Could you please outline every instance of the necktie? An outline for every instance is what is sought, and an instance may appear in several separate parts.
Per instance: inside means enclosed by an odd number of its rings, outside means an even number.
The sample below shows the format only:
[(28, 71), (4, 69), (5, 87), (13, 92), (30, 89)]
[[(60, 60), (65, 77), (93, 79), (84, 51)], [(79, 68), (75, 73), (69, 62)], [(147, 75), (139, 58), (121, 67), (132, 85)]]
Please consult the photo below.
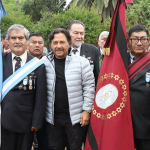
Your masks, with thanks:
[(21, 62), (20, 64), (21, 58), (20, 57), (16, 57), (15, 55), (14, 59), (17, 61), (15, 65), (15, 71), (19, 69), (21, 66)]
[(133, 61), (136, 60), (136, 57), (133, 57)]
[(77, 49), (73, 49), (72, 51), (75, 55), (78, 50)]

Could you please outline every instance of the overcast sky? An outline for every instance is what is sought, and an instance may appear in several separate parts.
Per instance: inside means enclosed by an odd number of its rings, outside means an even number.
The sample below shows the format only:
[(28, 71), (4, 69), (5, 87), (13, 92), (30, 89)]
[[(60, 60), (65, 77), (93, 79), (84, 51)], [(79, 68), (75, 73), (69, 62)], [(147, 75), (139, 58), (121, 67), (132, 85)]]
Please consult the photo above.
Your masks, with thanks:
[(66, 0), (66, 5), (70, 4), (68, 3), (72, 1), (70, 0)]

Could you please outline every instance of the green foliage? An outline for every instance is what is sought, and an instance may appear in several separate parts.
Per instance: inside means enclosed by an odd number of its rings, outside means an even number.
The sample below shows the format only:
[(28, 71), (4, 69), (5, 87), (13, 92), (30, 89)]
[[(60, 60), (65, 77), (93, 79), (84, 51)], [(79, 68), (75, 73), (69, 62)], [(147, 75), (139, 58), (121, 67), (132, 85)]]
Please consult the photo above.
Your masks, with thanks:
[(66, 28), (68, 27), (68, 23), (74, 20), (78, 20), (82, 21), (85, 25), (86, 29), (85, 30), (85, 42), (88, 43), (92, 43), (96, 44), (97, 42), (97, 38), (102, 31), (105, 30), (109, 30), (110, 23), (110, 19), (107, 20), (107, 23), (106, 21), (102, 23), (101, 24), (102, 19), (101, 18), (95, 10), (88, 10), (87, 8), (71, 7), (72, 8), (68, 9), (61, 13), (56, 13), (56, 14), (48, 12), (47, 13), (43, 13), (43, 18), (39, 21), (35, 27), (35, 32), (39, 32), (43, 35), (46, 42), (48, 45), (48, 36), (52, 30), (59, 27), (68, 29)]
[(107, 19), (108, 17), (112, 17), (112, 15), (114, 11), (116, 4), (117, 0), (72, 0), (72, 2), (71, 3), (75, 6), (81, 7), (81, 8), (86, 6), (86, 7), (95, 9), (103, 18), (103, 19)]
[(140, 24), (146, 27), (150, 30), (150, 1), (148, 0), (142, 0), (137, 3), (135, 5), (134, 3), (131, 9), (127, 9), (126, 11), (127, 21), (127, 27), (128, 29), (134, 25), (139, 24)]
[(23, 11), (22, 13), (21, 9), (18, 10), (18, 6), (16, 2), (14, 1), (16, 0), (3, 0), (4, 5), (7, 13), (7, 16), (2, 17), (1, 21), (1, 25), (0, 25), (2, 36), (3, 34), (3, 33), (7, 31), (10, 26), (14, 24), (21, 24), (25, 26), (28, 30), (32, 31), (34, 26), (34, 24), (31, 20), (30, 16), (29, 15), (25, 15)]
[(23, 10), (25, 13), (26, 14), (31, 15), (32, 20), (35, 21), (39, 21), (42, 17), (42, 13), (48, 12), (52, 12), (57, 13), (58, 11), (62, 11), (64, 6), (65, 6), (66, 3), (65, 0), (41, 0), (43, 1), (39, 0), (26, 0), (24, 4), (23, 5)]

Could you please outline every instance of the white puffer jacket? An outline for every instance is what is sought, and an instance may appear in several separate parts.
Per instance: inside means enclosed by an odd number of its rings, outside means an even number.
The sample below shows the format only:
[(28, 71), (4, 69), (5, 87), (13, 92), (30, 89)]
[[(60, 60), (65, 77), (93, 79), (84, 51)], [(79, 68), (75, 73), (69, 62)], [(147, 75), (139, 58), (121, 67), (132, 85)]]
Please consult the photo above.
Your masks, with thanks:
[[(68, 94), (69, 107), (71, 120), (73, 125), (80, 122), (81, 113), (85, 110), (89, 112), (91, 112), (92, 107), (94, 99), (95, 91), (95, 89), (94, 76), (89, 63), (87, 59), (79, 56), (75, 56), (68, 55), (66, 56), (65, 65), (65, 75), (66, 83)], [(47, 94), (48, 100), (46, 110), (46, 121), (50, 123), (50, 124), (54, 124), (54, 111), (55, 91), (55, 84), (56, 78), (54, 60), (54, 55), (52, 52), (40, 59), (44, 62), (46, 70), (47, 86)]]

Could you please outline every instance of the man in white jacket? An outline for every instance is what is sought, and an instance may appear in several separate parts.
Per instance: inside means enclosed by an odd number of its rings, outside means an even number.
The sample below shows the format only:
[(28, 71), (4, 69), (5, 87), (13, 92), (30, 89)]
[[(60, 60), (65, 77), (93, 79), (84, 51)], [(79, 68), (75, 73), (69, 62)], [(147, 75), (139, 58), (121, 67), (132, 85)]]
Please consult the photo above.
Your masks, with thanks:
[(49, 42), (52, 52), (42, 58), (43, 61), (46, 67), (47, 85), (47, 91), (48, 99), (46, 112), (47, 132), (48, 139), (49, 145), (49, 149), (57, 150), (64, 149), (67, 141), (69, 145), (70, 150), (81, 150), (85, 126), (89, 124), (90, 117), (90, 113), (92, 108), (94, 98), (95, 90), (94, 76), (89, 63), (88, 60), (82, 57), (73, 55), (71, 56), (69, 52), (71, 44), (71, 38), (69, 33), (66, 29), (58, 28), (50, 33), (49, 38)]

